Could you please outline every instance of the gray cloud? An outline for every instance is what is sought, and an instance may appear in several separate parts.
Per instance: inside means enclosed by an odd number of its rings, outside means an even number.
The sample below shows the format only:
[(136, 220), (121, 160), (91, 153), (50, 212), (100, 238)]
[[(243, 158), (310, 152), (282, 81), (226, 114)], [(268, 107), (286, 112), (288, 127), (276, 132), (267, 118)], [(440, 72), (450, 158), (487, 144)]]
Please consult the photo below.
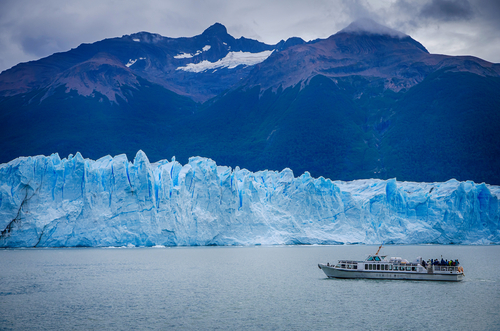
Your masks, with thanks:
[(84, 1), (52, 0), (1, 0), (0, 5), (0, 70), (5, 70), (20, 62), (35, 60), (53, 53), (66, 51), (81, 44), (143, 31), (154, 32), (168, 37), (195, 36), (217, 21), (223, 23), (234, 37), (244, 36), (268, 43), (276, 43), (280, 40), (295, 36), (308, 40), (326, 38), (344, 28), (354, 20), (365, 17), (409, 35), (421, 42), (429, 51), (453, 55), (474, 55), (493, 62), (500, 62), (500, 0), (398, 0), (394, 1), (344, 0), (255, 0), (251, 1), (235, 0), (185, 0), (181, 1), (173, 0), (88, 0)]
[(432, 0), (431, 2), (426, 4), (421, 10), (420, 15), (425, 18), (432, 18), (438, 20), (445, 21), (449, 21), (466, 19), (466, 20), (470, 19), (475, 15), (470, 4), (467, 0)]

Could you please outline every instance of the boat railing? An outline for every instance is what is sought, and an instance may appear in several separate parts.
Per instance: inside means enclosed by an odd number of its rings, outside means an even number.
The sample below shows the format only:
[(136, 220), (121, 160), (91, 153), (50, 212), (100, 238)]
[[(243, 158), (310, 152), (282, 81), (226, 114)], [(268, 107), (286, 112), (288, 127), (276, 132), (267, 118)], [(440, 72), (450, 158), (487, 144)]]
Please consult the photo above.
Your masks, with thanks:
[(344, 264), (357, 264), (358, 262), (359, 261), (345, 260), (339, 260), (339, 263)]
[(434, 265), (434, 271), (458, 271), (458, 268), (460, 267), (454, 266), (444, 266)]
[(411, 266), (415, 267), (421, 264), (417, 263), (392, 263), (393, 266)]

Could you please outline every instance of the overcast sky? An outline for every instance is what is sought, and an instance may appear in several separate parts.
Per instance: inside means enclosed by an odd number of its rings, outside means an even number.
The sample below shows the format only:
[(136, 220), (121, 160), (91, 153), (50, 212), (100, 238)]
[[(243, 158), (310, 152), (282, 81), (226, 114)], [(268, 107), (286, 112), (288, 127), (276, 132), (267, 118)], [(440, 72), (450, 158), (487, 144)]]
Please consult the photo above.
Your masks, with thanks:
[(337, 32), (357, 18), (369, 17), (379, 23), (407, 34), (423, 44), (432, 53), (455, 55), (473, 55), (491, 62), (500, 63), (500, 0), (275, 0), (87, 0), (83, 1), (65, 0), (0, 0), (0, 72), (19, 63), (38, 59), (54, 53), (66, 51), (81, 44), (143, 31), (155, 33), (169, 37), (188, 37), (200, 34), (208, 27), (216, 22), (224, 24), (231, 35), (237, 38), (243, 36), (271, 44), (295, 36), (308, 40), (327, 37)]

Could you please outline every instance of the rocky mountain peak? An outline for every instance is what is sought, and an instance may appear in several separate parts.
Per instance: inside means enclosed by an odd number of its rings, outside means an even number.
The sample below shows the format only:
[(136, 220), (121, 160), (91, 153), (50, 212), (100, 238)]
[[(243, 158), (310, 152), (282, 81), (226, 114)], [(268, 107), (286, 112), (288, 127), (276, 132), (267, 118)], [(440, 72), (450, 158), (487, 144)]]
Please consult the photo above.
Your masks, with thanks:
[(220, 23), (215, 23), (204, 31), (204, 32), (201, 34), (205, 36), (222, 35), (228, 35), (226, 27)]

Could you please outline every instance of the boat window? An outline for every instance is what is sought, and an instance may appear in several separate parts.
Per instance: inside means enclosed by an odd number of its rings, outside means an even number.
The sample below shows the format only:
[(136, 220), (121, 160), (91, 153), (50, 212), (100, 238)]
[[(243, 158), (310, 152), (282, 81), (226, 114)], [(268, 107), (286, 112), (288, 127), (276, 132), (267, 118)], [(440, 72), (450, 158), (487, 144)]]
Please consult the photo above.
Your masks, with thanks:
[(380, 270), (380, 264), (377, 264), (377, 270)]
[(374, 258), (375, 261), (381, 261), (380, 257), (376, 256)]
[(338, 264), (337, 263), (336, 268), (340, 268), (340, 266), (342, 265)]
[(416, 267), (412, 267), (412, 271), (416, 271)]
[(404, 269), (403, 265), (402, 267), (401, 265), (399, 268), (400, 271), (403, 271)]
[(392, 270), (392, 265), (390, 265), (388, 266), (389, 270)]
[(341, 268), (345, 268), (345, 264), (343, 264), (342, 263)]
[(406, 270), (409, 271), (411, 270), (411, 267), (407, 266), (409, 267), (406, 267)]
[(369, 270), (372, 270), (372, 264), (369, 264)]
[(373, 261), (373, 257), (371, 256), (366, 260), (369, 261)]
[(347, 265), (347, 269), (351, 269), (351, 265)]
[(353, 265), (353, 269), (357, 269), (357, 265)]
[(390, 267), (387, 265), (385, 265), (385, 270), (390, 270), (388, 268)]

